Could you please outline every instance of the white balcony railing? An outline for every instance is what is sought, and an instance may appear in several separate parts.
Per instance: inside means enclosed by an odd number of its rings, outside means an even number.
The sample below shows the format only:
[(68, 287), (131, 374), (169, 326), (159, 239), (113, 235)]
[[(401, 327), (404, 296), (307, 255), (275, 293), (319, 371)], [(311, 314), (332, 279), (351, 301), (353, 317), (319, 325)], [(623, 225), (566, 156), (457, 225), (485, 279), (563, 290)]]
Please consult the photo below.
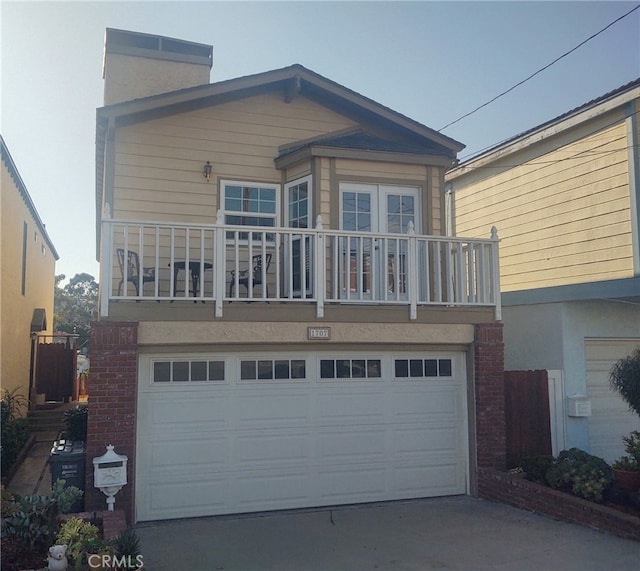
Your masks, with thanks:
[(490, 240), (416, 235), (411, 226), (407, 234), (386, 234), (323, 229), (320, 219), (315, 229), (273, 228), (225, 225), (219, 215), (218, 223), (209, 225), (105, 219), (102, 226), (101, 315), (108, 315), (110, 301), (135, 300), (214, 302), (216, 317), (221, 317), (226, 302), (266, 301), (315, 303), (317, 317), (323, 317), (325, 304), (391, 304), (408, 306), (411, 320), (417, 318), (417, 306), (475, 307), (495, 307), (496, 319), (500, 318), (498, 238), (494, 227)]

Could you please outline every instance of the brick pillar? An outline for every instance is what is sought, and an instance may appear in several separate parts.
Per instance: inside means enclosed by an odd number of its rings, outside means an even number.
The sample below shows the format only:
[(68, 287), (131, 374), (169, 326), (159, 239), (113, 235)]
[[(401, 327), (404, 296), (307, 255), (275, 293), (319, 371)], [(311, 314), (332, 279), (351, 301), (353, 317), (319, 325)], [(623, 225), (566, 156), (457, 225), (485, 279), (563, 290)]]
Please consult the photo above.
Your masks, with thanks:
[(506, 432), (505, 409), (503, 323), (487, 323), (475, 325), (474, 361), (475, 369), (476, 429), (477, 451), (477, 465), (481, 468), (489, 468), (504, 469), (506, 465)]
[(128, 459), (127, 485), (116, 495), (115, 508), (124, 511), (129, 522), (133, 523), (135, 459), (135, 444), (137, 393), (137, 334), (138, 324), (129, 322), (93, 322), (91, 328), (88, 417), (86, 488), (85, 493), (85, 507), (87, 511), (106, 510), (106, 496), (94, 487), (92, 459), (106, 453), (106, 445), (113, 444), (116, 453), (126, 455)]

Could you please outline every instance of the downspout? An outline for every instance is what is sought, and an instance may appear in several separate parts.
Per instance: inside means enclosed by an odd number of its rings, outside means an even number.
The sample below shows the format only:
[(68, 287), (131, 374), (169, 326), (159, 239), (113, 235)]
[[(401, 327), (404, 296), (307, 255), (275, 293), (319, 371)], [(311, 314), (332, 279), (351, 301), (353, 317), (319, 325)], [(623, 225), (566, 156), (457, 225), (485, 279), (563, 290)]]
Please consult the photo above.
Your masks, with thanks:
[(445, 182), (445, 236), (454, 236), (455, 229), (454, 218), (454, 194), (453, 187), (451, 182)]
[(638, 147), (640, 143), (638, 119), (637, 120), (638, 106), (638, 101), (637, 99), (628, 103), (626, 114), (628, 160), (629, 178), (630, 208), (630, 217), (632, 240), (633, 270), (634, 277), (640, 276), (640, 151)]

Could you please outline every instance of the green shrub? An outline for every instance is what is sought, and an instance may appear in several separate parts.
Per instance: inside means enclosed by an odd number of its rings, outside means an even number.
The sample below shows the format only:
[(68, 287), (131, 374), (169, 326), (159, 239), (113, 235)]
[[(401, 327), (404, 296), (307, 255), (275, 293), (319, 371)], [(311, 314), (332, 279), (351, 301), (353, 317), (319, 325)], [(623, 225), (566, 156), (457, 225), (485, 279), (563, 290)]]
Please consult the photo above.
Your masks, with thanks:
[(13, 493), (3, 492), (2, 501), (2, 537), (12, 538), (20, 545), (32, 551), (45, 550), (52, 544), (56, 534), (58, 514), (67, 513), (74, 502), (83, 495), (82, 491), (75, 487), (64, 488), (65, 480), (59, 479), (54, 483), (50, 495), (31, 495), (23, 496)]
[(527, 480), (539, 483), (546, 484), (546, 475), (547, 471), (553, 462), (553, 457), (548, 455), (538, 455), (540, 456), (527, 457), (523, 458), (520, 463), (520, 467), (524, 470)]
[(15, 496), (11, 505), (5, 509), (12, 514), (2, 519), (2, 537), (13, 538), (19, 544), (32, 551), (37, 551), (45, 549), (52, 544), (55, 537), (57, 511), (57, 505), (55, 500), (48, 496), (31, 495), (22, 497)]
[(72, 517), (65, 522), (61, 527), (56, 539), (56, 544), (67, 544), (67, 550), (66, 554), (70, 564), (79, 569), (83, 561), (83, 557), (86, 552), (87, 544), (98, 539), (99, 530), (96, 526), (77, 517)]
[(2, 471), (4, 475), (8, 474), (14, 465), (17, 458), (21, 450), (26, 443), (29, 437), (29, 432), (28, 421), (20, 416), (22, 411), (26, 406), (26, 398), (19, 394), (17, 390), (9, 391), (3, 389), (0, 404), (0, 435), (1, 451), (0, 460), (2, 467)]
[(114, 540), (113, 545), (118, 556), (123, 557), (127, 557), (133, 560), (141, 553), (139, 538), (134, 530), (130, 529), (126, 529)]
[(66, 426), (66, 439), (73, 441), (86, 441), (88, 416), (88, 409), (86, 406), (76, 405), (77, 406), (64, 412), (63, 419)]
[(546, 473), (546, 481), (552, 487), (558, 489), (567, 489), (577, 496), (596, 501), (602, 501), (604, 490), (612, 484), (614, 478), (612, 468), (601, 458), (589, 454), (576, 448), (562, 452), (553, 462)]
[(53, 485), (50, 496), (56, 501), (59, 514), (65, 514), (69, 513), (74, 503), (83, 496), (84, 492), (78, 488), (74, 486), (65, 487), (66, 481), (63, 479), (57, 479)]

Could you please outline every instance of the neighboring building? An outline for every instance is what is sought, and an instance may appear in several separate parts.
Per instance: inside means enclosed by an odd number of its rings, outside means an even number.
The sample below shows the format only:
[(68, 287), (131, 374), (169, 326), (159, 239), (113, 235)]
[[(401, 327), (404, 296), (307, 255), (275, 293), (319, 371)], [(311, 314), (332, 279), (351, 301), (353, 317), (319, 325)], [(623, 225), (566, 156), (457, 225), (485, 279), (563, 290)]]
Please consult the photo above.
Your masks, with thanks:
[(640, 80), (635, 81), (509, 140), (459, 165), (446, 176), (453, 198), (455, 236), (473, 235), (488, 225), (497, 225), (501, 237), (500, 266), (505, 344), (505, 366), (506, 370), (549, 369), (552, 380), (552, 427), (556, 448), (578, 447), (611, 461), (623, 453), (622, 436), (640, 427), (640, 420), (608, 386), (608, 373), (614, 362), (630, 354), (640, 343), (640, 167), (638, 114), (640, 110)]
[(34, 346), (37, 334), (52, 334), (55, 281), (55, 265), (58, 255), (5, 143), (1, 136), (0, 143), (2, 167), (0, 185), (0, 376), (2, 390), (15, 391), (26, 398), (30, 398), (30, 381)]
[[(97, 186), (98, 256), (101, 263), (100, 319), (92, 330), (88, 457), (99, 456), (110, 442), (130, 459), (129, 483), (115, 500), (136, 521), (431, 496), (474, 493), (477, 467), (503, 467), (505, 451), (497, 240), (488, 225), (469, 241), (445, 237), (444, 177), (463, 145), (299, 65), (208, 85), (213, 48), (180, 40), (107, 29), (105, 67), (107, 106), (97, 110)], [(88, 474), (87, 509), (96, 509), (105, 503)]]

